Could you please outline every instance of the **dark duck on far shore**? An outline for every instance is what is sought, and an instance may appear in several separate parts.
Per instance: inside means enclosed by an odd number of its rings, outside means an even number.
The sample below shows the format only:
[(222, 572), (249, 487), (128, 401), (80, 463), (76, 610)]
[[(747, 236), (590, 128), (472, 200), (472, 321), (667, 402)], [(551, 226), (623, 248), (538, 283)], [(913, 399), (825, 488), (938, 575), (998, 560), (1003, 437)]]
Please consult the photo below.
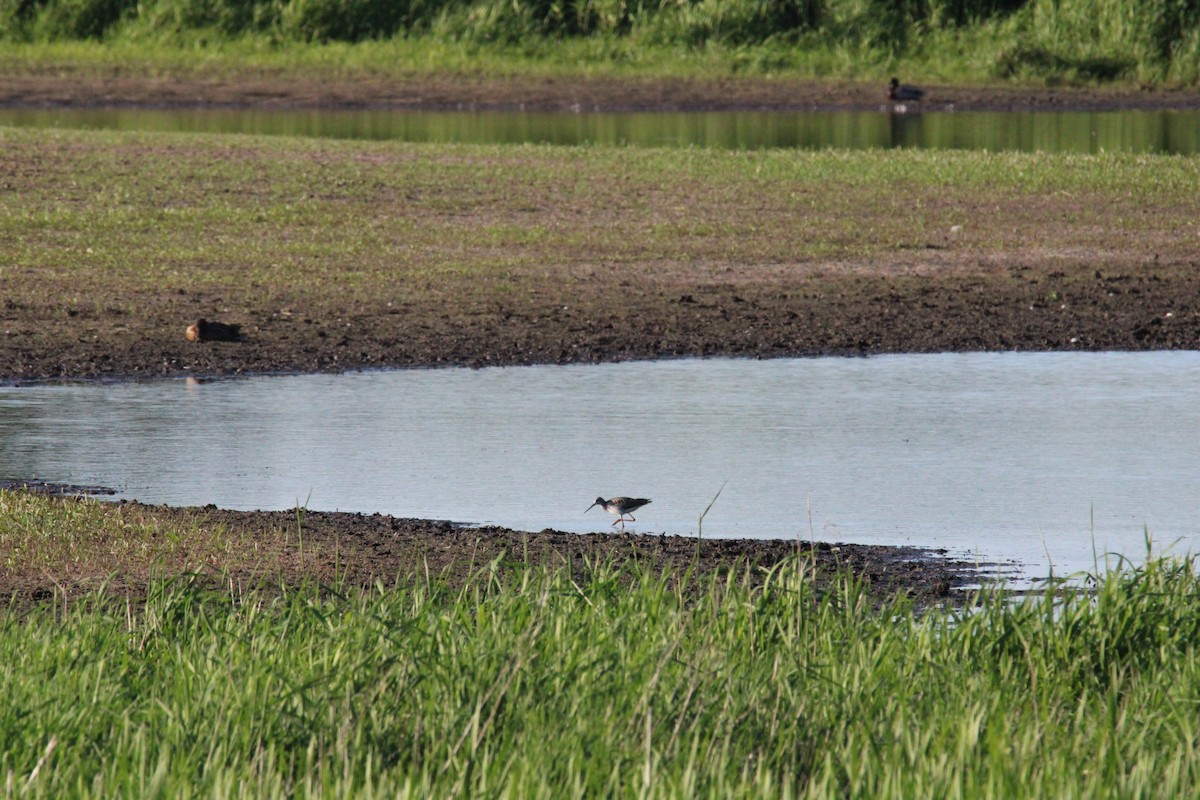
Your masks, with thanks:
[(896, 77), (892, 77), (889, 86), (888, 99), (895, 101), (920, 101), (927, 92), (915, 86), (907, 84), (901, 84)]

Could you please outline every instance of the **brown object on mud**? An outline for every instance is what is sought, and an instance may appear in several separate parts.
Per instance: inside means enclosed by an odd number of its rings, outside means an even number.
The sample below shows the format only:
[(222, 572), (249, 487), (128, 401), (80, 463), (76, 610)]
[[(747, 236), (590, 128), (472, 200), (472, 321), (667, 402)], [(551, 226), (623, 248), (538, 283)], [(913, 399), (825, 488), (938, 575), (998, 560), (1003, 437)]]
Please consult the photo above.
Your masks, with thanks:
[(240, 325), (217, 322), (209, 322), (202, 318), (194, 324), (187, 327), (184, 338), (191, 342), (218, 341), (243, 341), (244, 338), (241, 333)]

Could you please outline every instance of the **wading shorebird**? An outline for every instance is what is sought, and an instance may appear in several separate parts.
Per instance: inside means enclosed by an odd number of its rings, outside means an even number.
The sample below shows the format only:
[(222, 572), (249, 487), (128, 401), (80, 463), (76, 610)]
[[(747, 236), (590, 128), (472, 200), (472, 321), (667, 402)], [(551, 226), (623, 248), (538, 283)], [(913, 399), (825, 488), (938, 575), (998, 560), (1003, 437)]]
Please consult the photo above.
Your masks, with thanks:
[(585, 513), (593, 507), (599, 505), (607, 512), (618, 515), (618, 520), (611, 525), (615, 526), (619, 522), (624, 530), (625, 516), (629, 515), (629, 521), (637, 521), (632, 515), (632, 512), (650, 503), (651, 499), (623, 497), (616, 497), (606, 500), (601, 497), (597, 497), (594, 503), (586, 509)]
[(901, 84), (897, 78), (892, 77), (889, 86), (888, 99), (895, 101), (921, 101), (926, 92), (918, 87), (907, 84)]

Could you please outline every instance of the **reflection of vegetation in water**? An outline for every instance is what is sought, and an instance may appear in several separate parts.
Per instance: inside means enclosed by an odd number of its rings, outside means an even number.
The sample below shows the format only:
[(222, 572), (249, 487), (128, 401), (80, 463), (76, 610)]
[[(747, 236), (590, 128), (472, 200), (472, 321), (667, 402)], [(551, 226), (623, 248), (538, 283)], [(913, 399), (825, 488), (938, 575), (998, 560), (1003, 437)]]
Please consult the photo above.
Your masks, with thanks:
[[(151, 581), (145, 600), (112, 603), (97, 595), (49, 600), (41, 609), (0, 618), (0, 648), (5, 656), (0, 734), (11, 779), (43, 796), (224, 794), (257, 797), (320, 792), (329, 796), (476, 796), (507, 792), (514, 797), (701, 796), (1196, 796), (1196, 698), (1200, 689), (1200, 585), (1192, 562), (1158, 561), (1044, 599), (985, 596), (977, 609), (917, 612), (903, 597), (876, 607), (862, 584), (850, 579), (813, 579), (805, 564), (785, 563), (758, 581), (739, 568), (701, 578), (595, 563), (555, 566), (529, 563), (518, 554), (478, 566), (465, 584), (453, 587), (422, 569), (366, 591), (337, 586), (296, 588), (169, 576)], [(24, 506), (0, 517), (0, 550), (16, 537), (55, 537), (86, 526), (69, 505), (43, 502), (41, 512)], [(9, 513), (38, 516), (45, 530), (14, 531)], [(195, 531), (164, 525), (154, 539), (194, 541)], [(127, 534), (134, 543), (149, 538), (139, 526)]]
[(0, 126), (76, 129), (233, 133), (445, 143), (595, 145), (745, 149), (782, 148), (936, 148), (1001, 151), (1008, 150), (1075, 153), (1129, 152), (1191, 155), (1200, 152), (1200, 112), (1153, 110), (1096, 113), (946, 112), (881, 114), (877, 112), (758, 112), (754, 111), (609, 113), (454, 112), (371, 110), (337, 111), (274, 111), (235, 110), (0, 108)]
[(1200, 78), (1200, 4), (1155, 0), (897, 0), (675, 0), (646, 4), (615, 0), (152, 0), (46, 0), (42, 2), (0, 1), (0, 39), (12, 42), (99, 39), (145, 45), (149, 42), (201, 45), (239, 40), (253, 51), (272, 50), (287, 42), (339, 42), (394, 41), (396, 48), (376, 49), (372, 70), (394, 70), (397, 53), (417, 48), (427, 67), (446, 68), (463, 56), (500, 49), (508, 59), (548, 60), (568, 69), (607, 64), (613, 67), (671, 68), (768, 73), (791, 70), (856, 77), (902, 66), (914, 73), (957, 79), (999, 77), (1101, 81), (1120, 79), (1195, 84)]

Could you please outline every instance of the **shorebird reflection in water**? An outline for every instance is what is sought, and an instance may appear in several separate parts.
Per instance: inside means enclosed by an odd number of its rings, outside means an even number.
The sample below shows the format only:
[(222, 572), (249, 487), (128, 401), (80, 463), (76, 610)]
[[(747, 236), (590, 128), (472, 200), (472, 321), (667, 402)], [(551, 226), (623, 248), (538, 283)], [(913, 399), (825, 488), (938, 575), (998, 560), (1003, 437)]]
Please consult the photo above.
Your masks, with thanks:
[(602, 507), (607, 512), (618, 515), (618, 520), (611, 525), (615, 526), (619, 522), (624, 530), (625, 516), (629, 515), (629, 521), (636, 521), (632, 514), (632, 512), (650, 503), (651, 499), (623, 497), (616, 497), (606, 500), (601, 497), (597, 497), (594, 503), (585, 510), (585, 512), (598, 505)]

